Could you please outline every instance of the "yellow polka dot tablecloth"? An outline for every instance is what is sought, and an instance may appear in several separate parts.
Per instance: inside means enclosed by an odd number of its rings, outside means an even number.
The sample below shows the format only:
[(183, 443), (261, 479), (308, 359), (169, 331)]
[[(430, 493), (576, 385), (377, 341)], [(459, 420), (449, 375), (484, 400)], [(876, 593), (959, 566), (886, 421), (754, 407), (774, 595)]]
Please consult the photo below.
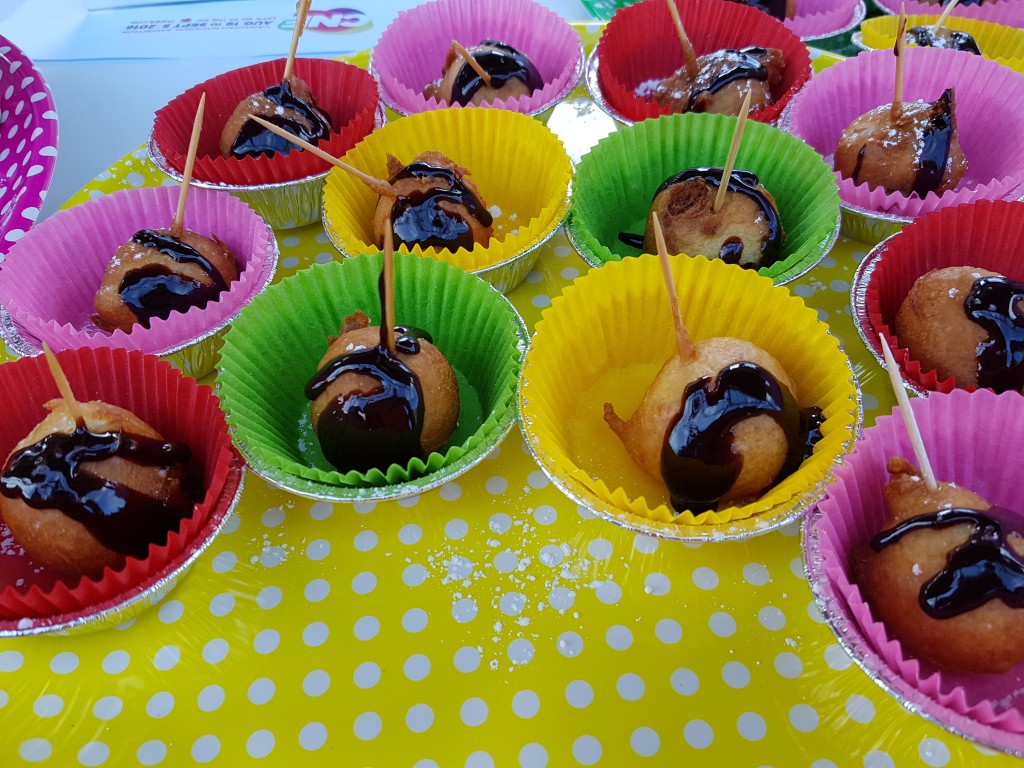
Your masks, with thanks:
[[(346, 505), (304, 499), (273, 488), (254, 474), (225, 528), (177, 587), (155, 606), (115, 629), (84, 634), (0, 640), (0, 719), (7, 743), (0, 765), (91, 766), (275, 765), (476, 768), (591, 766), (736, 766), (796, 768), (1010, 765), (1017, 761), (977, 747), (905, 711), (856, 667), (823, 622), (805, 579), (797, 525), (743, 542), (690, 545), (639, 535), (596, 518), (557, 491), (533, 462), (516, 430), (481, 465), (437, 490), (396, 502)], [(867, 247), (841, 240), (819, 266), (790, 286), (827, 320), (856, 365), (868, 423), (894, 405), (886, 377), (855, 336), (848, 303), (850, 280)], [(588, 269), (560, 232), (542, 248), (536, 267), (510, 297), (531, 328), (554, 296)], [(313, 263), (340, 259), (319, 224), (280, 233), (280, 280)], [(69, 205), (121, 188), (167, 184), (138, 149), (88, 185)]]

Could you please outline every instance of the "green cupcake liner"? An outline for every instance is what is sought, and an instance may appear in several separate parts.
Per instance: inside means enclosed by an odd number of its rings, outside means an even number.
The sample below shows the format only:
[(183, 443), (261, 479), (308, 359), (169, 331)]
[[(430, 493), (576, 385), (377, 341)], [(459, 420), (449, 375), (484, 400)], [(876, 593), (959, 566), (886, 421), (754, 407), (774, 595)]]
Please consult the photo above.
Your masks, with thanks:
[[(640, 252), (618, 241), (619, 232), (643, 234), (648, 211), (657, 188), (668, 178), (691, 166), (724, 166), (737, 118), (712, 114), (689, 113), (664, 116), (625, 127), (603, 139), (578, 163), (567, 229), (571, 241), (587, 262), (597, 267)], [(775, 199), (786, 236), (780, 261), (757, 271), (780, 285), (802, 275), (824, 257), (837, 238), (840, 217), (838, 188), (832, 171), (812, 148), (800, 140), (769, 125), (747, 121), (735, 168), (754, 172)]]
[(380, 320), (378, 282), (383, 260), (379, 253), (311, 267), (269, 288), (244, 310), (224, 339), (217, 387), (237, 444), (256, 472), (302, 495), (340, 499), (395, 498), (436, 487), (483, 458), (508, 430), (515, 418), (515, 389), (529, 335), (514, 308), (487, 283), (443, 262), (400, 254), (395, 254), (395, 311), (397, 323), (427, 329), (456, 372), (461, 404), (458, 427), (443, 452), (431, 453), (425, 461), (415, 457), (406, 465), (375, 468), (365, 473), (337, 471), (323, 456), (310, 422), (310, 407), (303, 391), (327, 348), (328, 336), (336, 336), (344, 317), (362, 309), (376, 325)]

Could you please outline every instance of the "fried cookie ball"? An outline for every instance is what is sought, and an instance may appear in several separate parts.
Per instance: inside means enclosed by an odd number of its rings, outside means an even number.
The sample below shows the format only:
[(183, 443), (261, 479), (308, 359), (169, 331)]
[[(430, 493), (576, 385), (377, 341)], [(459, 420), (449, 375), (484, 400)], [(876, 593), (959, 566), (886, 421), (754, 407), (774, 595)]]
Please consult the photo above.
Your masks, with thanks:
[(294, 76), (259, 93), (250, 94), (238, 104), (222, 130), (219, 143), (220, 152), (223, 158), (282, 154), (286, 155), (296, 147), (291, 142), (275, 134), (250, 118), (257, 116), (314, 145), (329, 137), (332, 128), (330, 115), (318, 107), (306, 81)]
[(933, 25), (910, 27), (905, 34), (905, 43), (920, 47), (928, 47), (967, 51), (980, 56), (980, 50), (975, 40), (969, 33), (958, 30), (954, 30), (944, 26), (936, 29)]
[(390, 217), (396, 247), (400, 245), (444, 248), (455, 251), (461, 248), (472, 249), (476, 244), (486, 246), (493, 232), (493, 219), (476, 186), (468, 176), (468, 170), (459, 166), (441, 152), (430, 150), (420, 154), (406, 166), (393, 156), (387, 155), (387, 165), (390, 184), (396, 193), (395, 197), (380, 196), (375, 210), (372, 225), (377, 247), (383, 247), (385, 225)]
[(675, 354), (665, 363), (645, 393), (642, 402), (628, 421), (621, 420), (610, 403), (605, 404), (604, 417), (639, 467), (665, 482), (675, 510), (705, 511), (756, 497), (777, 481), (799, 448), (800, 416), (796, 406), (796, 386), (776, 359), (764, 350), (745, 340), (721, 337), (698, 342), (694, 358), (685, 361)]
[(914, 194), (923, 197), (930, 192), (941, 193), (955, 187), (966, 173), (968, 165), (961, 149), (956, 127), (954, 89), (948, 87), (935, 103), (920, 101), (903, 103), (901, 112), (895, 121), (891, 118), (891, 105), (882, 105), (854, 120), (842, 133), (834, 158), (835, 169), (843, 176), (857, 184), (866, 183), (872, 188), (881, 187), (890, 193), (899, 192), (907, 196)]
[(529, 95), (543, 87), (543, 80), (535, 66), (527, 56), (512, 46), (495, 40), (484, 40), (478, 45), (467, 50), (490, 77), (490, 85), (486, 84), (479, 74), (462, 58), (454, 43), (449, 49), (442, 71), (441, 79), (429, 83), (424, 89), (424, 96), (448, 104), (477, 105)]
[(1001, 391), (1024, 389), (1024, 285), (987, 270), (964, 266), (933, 270), (917, 279), (895, 315), (895, 330), (900, 343), (925, 370), (934, 370), (941, 381), (954, 376), (958, 387), (982, 386)]
[(120, 329), (128, 333), (137, 323), (149, 329), (152, 318), (165, 319), (173, 312), (184, 312), (193, 307), (203, 307), (228, 288), (229, 284), (239, 278), (239, 266), (233, 254), (222, 241), (185, 230), (177, 238), (167, 230), (140, 230), (125, 244), (120, 246), (106, 268), (101, 285), (94, 299), (96, 325), (107, 330)]
[(423, 458), (443, 447), (455, 430), (460, 408), (458, 385), (453, 369), (427, 333), (418, 329), (396, 327), (396, 353), (388, 352), (381, 326), (370, 326), (366, 315), (358, 310), (354, 315), (348, 316), (318, 365), (318, 372), (307, 387), (306, 393), (311, 402), (312, 425), (326, 458), (342, 472), (354, 470), (364, 472), (375, 467), (384, 470), (393, 463), (404, 465), (413, 457)]
[(700, 56), (696, 60), (698, 72), (692, 79), (685, 65), (654, 87), (653, 98), (658, 105), (674, 112), (703, 112), (738, 116), (747, 92), (751, 93), (750, 112), (774, 103), (773, 91), (781, 82), (785, 68), (783, 53), (776, 48), (749, 47), (742, 49), (723, 49)]
[(723, 204), (717, 212), (713, 212), (713, 205), (721, 183), (723, 168), (690, 168), (666, 180), (655, 194), (647, 220), (643, 244), (644, 252), (657, 253), (653, 220), (656, 213), (662, 226), (668, 252), (720, 258), (727, 262), (755, 269), (773, 264), (780, 258), (784, 236), (774, 198), (761, 184), (755, 173), (736, 169), (731, 174)]
[(855, 578), (873, 613), (910, 653), (944, 669), (989, 673), (1004, 673), (1024, 658), (1024, 541), (1020, 533), (1023, 521), (1018, 513), (992, 506), (978, 494), (950, 483), (938, 483), (938, 490), (929, 490), (918, 469), (901, 457), (891, 457), (886, 465), (891, 477), (884, 490), (888, 511), (884, 530), (872, 539), (870, 547), (853, 554)]
[(14, 537), (31, 559), (64, 576), (100, 577), (105, 567), (120, 568), (126, 556), (147, 557), (150, 544), (164, 544), (169, 532), (178, 529), (181, 519), (192, 514), (194, 503), (186, 489), (186, 466), (191, 453), (187, 445), (167, 442), (159, 433), (128, 410), (99, 401), (80, 403), (84, 425), (77, 424), (63, 399), (44, 404), (50, 413), (10, 452), (0, 478), (0, 513)]

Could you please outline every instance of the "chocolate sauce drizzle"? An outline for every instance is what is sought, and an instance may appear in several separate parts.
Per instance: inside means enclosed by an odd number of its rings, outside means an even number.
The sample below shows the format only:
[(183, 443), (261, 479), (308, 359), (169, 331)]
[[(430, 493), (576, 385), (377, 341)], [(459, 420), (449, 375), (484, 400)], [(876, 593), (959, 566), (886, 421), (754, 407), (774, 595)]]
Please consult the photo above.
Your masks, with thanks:
[[(330, 136), (331, 118), (325, 111), (294, 94), (290, 82), (286, 80), (267, 89), (263, 94), (265, 98), (279, 109), (267, 114), (259, 114), (263, 119), (314, 145)], [(245, 120), (232, 145), (231, 153), (233, 157), (257, 156), (264, 153), (269, 157), (276, 154), (287, 155), (294, 149), (303, 150), (252, 120)]]
[(769, 54), (766, 48), (755, 46), (739, 49), (722, 49), (702, 57), (703, 65), (694, 81), (686, 111), (698, 111), (697, 99), (704, 93), (714, 94), (735, 80), (745, 79), (768, 81), (768, 72), (766, 65), (759, 57), (765, 57)]
[(787, 5), (786, 0), (733, 0), (736, 2), (756, 8), (763, 11), (773, 17), (783, 21), (786, 19)]
[(127, 271), (117, 289), (123, 302), (145, 328), (149, 328), (152, 318), (165, 319), (174, 311), (183, 312), (195, 306), (203, 307), (228, 287), (225, 280), (209, 260), (185, 242), (168, 234), (146, 229), (134, 233), (131, 241), (145, 248), (152, 249), (180, 264), (194, 264), (210, 277), (211, 282), (206, 284), (184, 275), (177, 274), (163, 265), (150, 265)]
[[(332, 382), (347, 373), (363, 374), (378, 382), (367, 390), (352, 389), (337, 398), (322, 412), (317, 425), (317, 435), (324, 455), (331, 464), (343, 471), (355, 470), (365, 472), (375, 467), (385, 469), (394, 463), (404, 464), (413, 457), (426, 458), (421, 442), (424, 409), (422, 392), (418, 377), (399, 357), (388, 350), (386, 328), (382, 321), (378, 346), (345, 353), (331, 360), (306, 384), (305, 395), (310, 400), (314, 400), (326, 391)], [(396, 325), (396, 350), (412, 356), (420, 352), (420, 339), (432, 342), (430, 334), (420, 329)], [(383, 272), (379, 281), (381, 301), (381, 317), (385, 317)]]
[(672, 507), (678, 511), (688, 509), (697, 512), (715, 509), (721, 497), (729, 491), (741, 471), (743, 456), (733, 453), (731, 428), (741, 420), (760, 414), (770, 415), (784, 431), (788, 445), (787, 456), (783, 467), (773, 483), (795, 471), (811, 453), (814, 445), (821, 436), (820, 427), (824, 420), (819, 408), (799, 409), (791, 393), (767, 371), (754, 363), (738, 362), (720, 370), (714, 385), (711, 377), (703, 377), (688, 385), (682, 397), (682, 409), (667, 429), (661, 453), (661, 472), (669, 491)]
[(968, 523), (974, 525), (969, 539), (949, 552), (946, 566), (923, 586), (919, 595), (919, 603), (926, 614), (936, 619), (952, 618), (975, 609), (996, 597), (1012, 608), (1024, 608), (1024, 561), (1009, 545), (1001, 522), (993, 517), (993, 513), (1005, 519), (1013, 519), (1017, 514), (1000, 507), (994, 507), (985, 512), (961, 508), (946, 509), (913, 517), (873, 537), (869, 546), (877, 552), (895, 543), (911, 532)]
[(930, 47), (966, 51), (980, 56), (980, 50), (974, 38), (968, 33), (958, 30), (943, 29), (943, 34), (937, 34), (932, 26), (917, 26), (907, 30), (907, 34), (913, 44), (919, 47)]
[(140, 558), (148, 555), (149, 544), (164, 542), (168, 532), (177, 529), (181, 519), (191, 514), (194, 502), (183, 490), (167, 498), (157, 498), (102, 477), (95, 467), (85, 467), (86, 463), (99, 462), (116, 456), (140, 466), (167, 469), (188, 462), (192, 453), (187, 445), (119, 432), (95, 433), (79, 425), (73, 433), (50, 433), (39, 442), (22, 449), (11, 456), (0, 478), (0, 494), (11, 499), (20, 499), (34, 509), (54, 508), (80, 523), (103, 545), (116, 552)]
[(986, 330), (988, 337), (978, 348), (978, 382), (980, 386), (991, 388), (999, 392), (1024, 389), (1024, 316), (1019, 305), (1024, 301), (1024, 284), (1002, 277), (994, 276), (977, 279), (964, 305), (966, 315)]
[(953, 132), (953, 116), (952, 111), (953, 89), (947, 88), (933, 106), (939, 107), (937, 113), (927, 120), (921, 131), (922, 149), (917, 159), (914, 182), (911, 191), (923, 198), (927, 193), (936, 190), (941, 183), (949, 156)]
[[(499, 90), (511, 79), (517, 79), (524, 83), (531, 93), (543, 87), (543, 80), (533, 63), (522, 53), (515, 48), (502, 42), (491, 40), (483, 40), (478, 47), (470, 51), (477, 62), (489, 75), (492, 89)], [(456, 76), (452, 91), (452, 102), (464, 106), (469, 104), (474, 96), (485, 84), (479, 74), (467, 63), (463, 63)]]
[[(744, 170), (734, 169), (730, 177), (727, 189), (753, 199), (765, 219), (768, 235), (760, 244), (760, 258), (758, 264), (750, 264), (750, 268), (759, 268), (769, 266), (777, 262), (782, 256), (782, 229), (778, 213), (765, 194), (758, 187), (761, 182), (755, 173)], [(651, 202), (660, 194), (673, 185), (699, 179), (716, 188), (720, 187), (724, 172), (723, 168), (697, 167), (687, 169), (665, 180), (658, 188)], [(738, 264), (743, 254), (742, 240), (730, 236), (723, 243), (718, 256), (727, 263)], [(643, 236), (621, 231), (618, 236), (622, 243), (643, 250)]]
[(485, 227), (490, 226), (494, 219), (478, 198), (452, 169), (419, 161), (409, 164), (389, 179), (391, 184), (407, 178), (431, 180), (437, 184), (426, 189), (417, 189), (396, 198), (391, 210), (391, 218), (396, 244), (415, 245), (444, 248), (454, 251), (460, 248), (472, 249), (474, 245), (472, 230), (463, 213), (446, 210), (439, 204), (443, 202), (460, 207)]

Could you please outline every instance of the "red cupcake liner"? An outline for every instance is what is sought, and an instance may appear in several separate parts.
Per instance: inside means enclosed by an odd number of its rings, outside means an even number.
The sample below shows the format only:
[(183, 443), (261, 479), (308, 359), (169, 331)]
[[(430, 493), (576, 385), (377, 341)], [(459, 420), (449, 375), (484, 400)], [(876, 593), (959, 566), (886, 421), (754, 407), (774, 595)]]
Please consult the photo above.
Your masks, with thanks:
[[(636, 95), (634, 90), (644, 82), (669, 76), (684, 65), (683, 53), (668, 9), (662, 0), (646, 0), (617, 11), (604, 31), (596, 49), (599, 61), (598, 78), (601, 90), (610, 107), (624, 117), (634, 122), (672, 112)], [(781, 84), (773, 91), (774, 103), (749, 114), (752, 119), (767, 123), (775, 120), (793, 96), (810, 78), (812, 70), (809, 51), (799, 37), (774, 18), (757, 9), (724, 0), (675, 0), (685, 30), (698, 56), (726, 48), (757, 46), (779, 48), (784, 56), (786, 67)]]
[(921, 389), (946, 393), (958, 388), (973, 390), (974, 386), (958, 386), (954, 376), (941, 381), (934, 370), (925, 369), (900, 342), (895, 333), (895, 315), (917, 278), (932, 270), (958, 266), (968, 266), (990, 270), (1017, 281), (1024, 281), (1024, 261), (1018, 255), (1024, 239), (1024, 202), (996, 201), (979, 201), (974, 203), (942, 209), (915, 220), (881, 246), (875, 268), (865, 289), (865, 308), (874, 333), (885, 334), (904, 379)]
[[(286, 59), (280, 59), (226, 72), (191, 88), (157, 111), (152, 134), (153, 143), (169, 164), (180, 173), (184, 170), (193, 122), (201, 95), (207, 94), (204, 123), (194, 170), (194, 179), (203, 182), (245, 186), (253, 186), (297, 180), (327, 171), (331, 166), (311, 153), (294, 150), (285, 155), (233, 158), (222, 158), (219, 151), (220, 134), (235, 108), (247, 95), (263, 91), (280, 82)], [(343, 62), (321, 59), (296, 59), (295, 75), (306, 81), (318, 104), (331, 117), (332, 131), (328, 141), (319, 143), (319, 148), (336, 157), (342, 156), (372, 130), (379, 99), (376, 81), (367, 71)]]
[[(100, 578), (63, 578), (33, 563), (12, 544), (6, 526), (0, 525), (0, 620), (31, 619), (81, 611), (129, 592), (171, 563), (191, 545), (208, 522), (225, 489), (234, 455), (219, 401), (209, 386), (201, 386), (155, 356), (124, 349), (82, 349), (60, 352), (57, 356), (79, 401), (100, 400), (131, 410), (165, 437), (188, 444), (193, 452), (188, 468), (190, 478), (202, 480), (203, 495), (178, 530), (170, 533), (164, 545), (151, 544), (147, 558), (128, 557), (122, 569), (106, 569)], [(6, 406), (0, 424), (0, 456), (5, 457), (47, 415), (43, 403), (60, 396), (43, 357), (23, 359), (0, 366), (0, 386)]]

